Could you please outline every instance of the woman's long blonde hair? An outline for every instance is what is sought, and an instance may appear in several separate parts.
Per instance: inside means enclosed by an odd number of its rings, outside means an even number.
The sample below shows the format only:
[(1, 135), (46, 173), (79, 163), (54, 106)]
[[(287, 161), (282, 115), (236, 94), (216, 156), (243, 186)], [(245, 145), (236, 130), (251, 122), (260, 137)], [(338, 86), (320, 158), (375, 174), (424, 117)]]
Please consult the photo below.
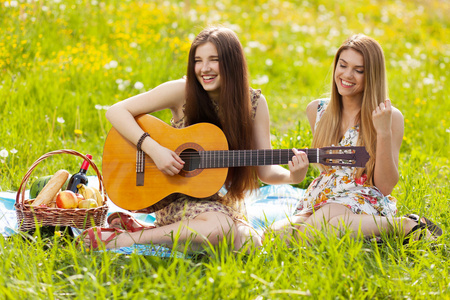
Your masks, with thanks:
[(352, 49), (358, 52), (363, 56), (364, 66), (364, 87), (361, 110), (357, 118), (359, 120), (360, 130), (357, 144), (365, 146), (371, 156), (364, 169), (357, 169), (356, 178), (361, 177), (365, 172), (369, 183), (373, 184), (373, 175), (375, 164), (377, 138), (375, 129), (372, 122), (372, 112), (378, 105), (386, 100), (388, 95), (384, 54), (382, 49), (377, 41), (362, 34), (358, 34), (352, 36), (345, 41), (338, 50), (334, 58), (331, 96), (330, 101), (323, 115), (317, 125), (313, 139), (312, 146), (317, 148), (326, 146), (337, 145), (341, 139), (340, 132), (342, 117), (342, 98), (338, 91), (335, 79), (335, 71), (342, 51)]

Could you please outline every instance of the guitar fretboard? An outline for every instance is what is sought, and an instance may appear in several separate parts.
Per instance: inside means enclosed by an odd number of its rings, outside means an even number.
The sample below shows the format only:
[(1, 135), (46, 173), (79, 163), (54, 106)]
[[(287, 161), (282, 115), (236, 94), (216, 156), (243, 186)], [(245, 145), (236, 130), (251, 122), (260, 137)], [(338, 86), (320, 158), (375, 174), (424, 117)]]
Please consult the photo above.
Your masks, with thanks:
[[(214, 168), (237, 167), (250, 166), (273, 165), (279, 165), (288, 164), (294, 154), (292, 149), (260, 149), (258, 150), (229, 150), (225, 151), (221, 150), (213, 151), (203, 151), (199, 152), (200, 160), (199, 168)], [(320, 149), (298, 149), (307, 153), (307, 156), (310, 163), (316, 163), (320, 161), (320, 156), (321, 152)]]

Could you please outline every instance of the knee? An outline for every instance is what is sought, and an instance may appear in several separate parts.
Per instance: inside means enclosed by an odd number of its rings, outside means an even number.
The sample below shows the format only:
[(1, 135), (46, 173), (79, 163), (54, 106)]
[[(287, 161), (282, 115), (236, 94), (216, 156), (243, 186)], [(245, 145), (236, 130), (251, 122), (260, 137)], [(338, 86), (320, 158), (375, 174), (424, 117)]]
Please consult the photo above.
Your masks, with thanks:
[(332, 217), (328, 222), (329, 225), (335, 228), (337, 228), (341, 226), (342, 226), (343, 220), (341, 217), (342, 216), (334, 216), (336, 217)]
[(242, 248), (252, 249), (253, 248), (262, 246), (262, 238), (255, 229), (248, 225), (237, 222), (234, 227), (235, 229), (233, 233), (234, 237), (234, 248), (237, 250), (242, 250)]
[(345, 216), (341, 215), (331, 218), (328, 222), (329, 226), (331, 230), (335, 230), (339, 235), (345, 234), (343, 233), (349, 228), (347, 223), (346, 222)]
[(203, 219), (206, 221), (205, 226), (209, 227), (209, 231), (206, 238), (212, 245), (217, 245), (223, 240), (228, 238), (233, 235), (236, 227), (234, 221), (229, 217), (225, 215), (221, 214), (212, 214)]

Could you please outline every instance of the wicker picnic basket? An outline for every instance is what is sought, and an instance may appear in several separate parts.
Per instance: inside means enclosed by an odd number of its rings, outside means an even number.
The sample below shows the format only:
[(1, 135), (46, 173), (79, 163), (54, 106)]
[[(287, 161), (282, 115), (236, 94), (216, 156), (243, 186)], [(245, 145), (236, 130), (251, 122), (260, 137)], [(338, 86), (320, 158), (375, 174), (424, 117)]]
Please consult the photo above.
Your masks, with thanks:
[[(98, 226), (103, 226), (105, 222), (108, 208), (106, 202), (107, 198), (103, 186), (103, 179), (96, 165), (88, 158), (84, 155), (74, 150), (64, 149), (46, 153), (33, 163), (23, 178), (16, 195), (15, 209), (20, 231), (26, 231), (34, 229), (38, 223), (41, 226), (69, 226), (82, 229)], [(61, 154), (68, 154), (78, 156), (89, 162), (89, 163), (97, 174), (99, 183), (99, 191), (104, 199), (103, 206), (87, 209), (68, 209), (45, 207), (32, 207), (29, 199), (25, 200), (25, 195), (26, 185), (32, 172), (39, 163), (48, 157)]]

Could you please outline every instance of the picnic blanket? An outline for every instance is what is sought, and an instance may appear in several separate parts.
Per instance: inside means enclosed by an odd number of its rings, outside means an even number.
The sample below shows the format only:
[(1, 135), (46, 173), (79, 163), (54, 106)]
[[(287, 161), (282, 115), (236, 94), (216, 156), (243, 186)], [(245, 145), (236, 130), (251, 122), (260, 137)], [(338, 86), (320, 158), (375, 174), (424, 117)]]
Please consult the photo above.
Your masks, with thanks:
[[(303, 197), (304, 190), (288, 185), (269, 185), (260, 188), (254, 192), (247, 195), (245, 200), (248, 214), (249, 222), (259, 233), (262, 233), (266, 227), (276, 221), (292, 215), (297, 201)], [(16, 234), (18, 229), (16, 213), (14, 208), (16, 192), (0, 192), (0, 233), (4, 236), (10, 236)], [(135, 245), (132, 247), (125, 247), (109, 250), (116, 252), (125, 254), (136, 253), (146, 255), (165, 257), (176, 255), (179, 256), (183, 254), (175, 253), (169, 249), (161, 246)], [(156, 220), (154, 214), (131, 214), (138, 220), (148, 223), (152, 223)], [(115, 212), (129, 212), (117, 206), (110, 199), (108, 202), (108, 215)], [(96, 176), (89, 176), (89, 186), (98, 187), (98, 180)], [(78, 229), (72, 228), (75, 235), (82, 233)], [(26, 199), (30, 191), (26, 190)]]

